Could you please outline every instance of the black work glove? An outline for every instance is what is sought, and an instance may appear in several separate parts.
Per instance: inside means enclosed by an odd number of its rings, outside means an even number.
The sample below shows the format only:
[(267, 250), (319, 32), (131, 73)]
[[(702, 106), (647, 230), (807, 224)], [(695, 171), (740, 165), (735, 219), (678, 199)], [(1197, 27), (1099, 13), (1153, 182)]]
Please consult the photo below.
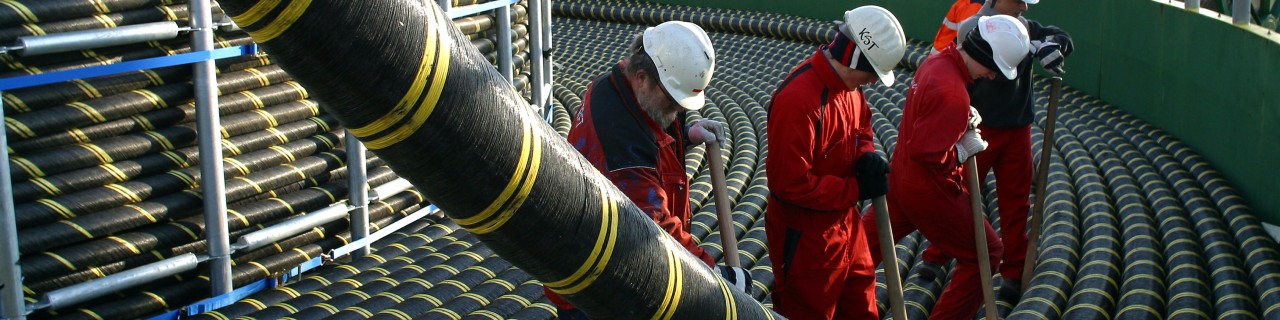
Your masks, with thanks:
[(1065, 57), (1061, 43), (1056, 41), (1056, 37), (1047, 37), (1042, 40), (1031, 41), (1036, 59), (1040, 61), (1043, 68), (1054, 75), (1062, 75), (1064, 72), (1063, 65)]
[(855, 162), (855, 172), (859, 187), (859, 200), (866, 200), (885, 195), (888, 191), (888, 184), (887, 175), (889, 172), (889, 165), (880, 155), (873, 152), (867, 152)]

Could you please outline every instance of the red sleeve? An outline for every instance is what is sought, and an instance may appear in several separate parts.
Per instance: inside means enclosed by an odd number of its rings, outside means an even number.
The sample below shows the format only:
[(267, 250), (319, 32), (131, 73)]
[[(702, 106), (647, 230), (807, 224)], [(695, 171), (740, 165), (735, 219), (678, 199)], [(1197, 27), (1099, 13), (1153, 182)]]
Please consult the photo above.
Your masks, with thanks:
[(916, 132), (930, 132), (926, 135), (916, 134), (916, 137), (928, 137), (921, 139), (914, 139), (908, 142), (899, 140), (899, 143), (910, 143), (910, 149), (915, 151), (911, 160), (926, 168), (939, 173), (939, 176), (946, 176), (958, 166), (962, 160), (958, 158), (955, 146), (965, 131), (969, 112), (967, 93), (946, 92), (939, 89), (938, 94), (926, 95), (922, 97), (923, 101), (919, 116), (910, 129)]
[(864, 100), (860, 116), (861, 117), (857, 136), (859, 143), (857, 153), (853, 160), (856, 162), (861, 156), (869, 152), (874, 152), (874, 147), (873, 134), (871, 124), (871, 116), (872, 112), (865, 100)]
[(768, 186), (772, 195), (776, 198), (789, 204), (818, 211), (832, 211), (836, 213), (843, 213), (857, 201), (858, 190), (855, 177), (846, 178), (829, 175), (815, 175), (813, 171), (816, 127), (820, 116), (818, 110), (820, 102), (817, 94), (808, 94), (784, 89), (775, 97), (769, 118), (768, 129), (769, 154), (766, 160), (766, 169), (768, 173)]
[(714, 266), (714, 259), (702, 249), (685, 228), (685, 223), (670, 212), (667, 205), (668, 201), (687, 201), (687, 199), (669, 199), (659, 180), (658, 171), (653, 168), (638, 167), (615, 170), (604, 174), (643, 212), (649, 215), (658, 226), (669, 234), (691, 253), (705, 262), (709, 265)]

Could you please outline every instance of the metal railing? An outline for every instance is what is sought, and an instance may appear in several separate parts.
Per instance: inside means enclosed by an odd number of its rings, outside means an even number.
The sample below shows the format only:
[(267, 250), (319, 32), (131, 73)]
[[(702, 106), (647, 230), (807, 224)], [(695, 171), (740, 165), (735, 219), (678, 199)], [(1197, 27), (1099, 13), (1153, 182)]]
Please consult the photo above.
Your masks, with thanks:
[(1210, 7), (1204, 7), (1200, 0), (1191, 0), (1189, 1), (1184, 1), (1184, 7), (1188, 10), (1197, 11), (1203, 8), (1231, 16), (1233, 24), (1257, 24), (1268, 30), (1280, 32), (1280, 1), (1274, 0), (1259, 0), (1259, 6), (1252, 6), (1252, 1), (1242, 1), (1234, 0), (1229, 3), (1225, 0), (1203, 1), (1209, 3)]
[[(198, 137), (206, 229), (209, 251), (206, 255), (185, 254), (45, 293), (36, 303), (29, 304), (24, 301), (18, 246), (12, 183), (8, 152), (0, 152), (0, 319), (22, 319), (32, 311), (44, 308), (60, 309), (116, 291), (192, 270), (201, 262), (210, 262), (211, 298), (190, 307), (188, 313), (212, 310), (274, 285), (276, 279), (266, 279), (238, 289), (232, 289), (230, 254), (240, 250), (249, 250), (270, 244), (344, 217), (350, 217), (352, 243), (331, 251), (329, 259), (350, 254), (357, 257), (367, 254), (371, 243), (425, 216), (439, 213), (437, 208), (429, 206), (371, 235), (369, 231), (368, 203), (413, 187), (402, 178), (370, 189), (367, 181), (364, 146), (350, 134), (346, 134), (350, 194), (348, 200), (240, 237), (233, 245), (228, 235), (226, 204), (223, 187), (222, 152), (214, 60), (258, 53), (255, 45), (215, 49), (212, 42), (214, 29), (234, 26), (227, 22), (215, 24), (210, 17), (210, 0), (192, 0), (190, 6), (190, 27), (184, 28), (171, 21), (112, 28), (22, 37), (13, 45), (0, 48), (0, 54), (30, 56), (176, 38), (182, 33), (190, 33), (194, 50), (189, 53), (10, 78), (0, 79), (0, 91), (156, 68), (191, 64), (193, 68)], [(530, 14), (532, 105), (549, 118), (551, 114), (551, 53), (549, 0), (529, 0)], [(454, 19), (494, 10), (498, 24), (498, 70), (508, 82), (513, 82), (511, 27), (511, 7), (519, 0), (501, 0), (453, 8), (448, 0), (439, 0), (440, 6)], [(319, 257), (290, 270), (295, 275), (318, 266), (324, 262)], [(0, 147), (8, 148), (6, 128), (0, 125)], [(179, 311), (172, 311), (155, 318), (177, 318)]]

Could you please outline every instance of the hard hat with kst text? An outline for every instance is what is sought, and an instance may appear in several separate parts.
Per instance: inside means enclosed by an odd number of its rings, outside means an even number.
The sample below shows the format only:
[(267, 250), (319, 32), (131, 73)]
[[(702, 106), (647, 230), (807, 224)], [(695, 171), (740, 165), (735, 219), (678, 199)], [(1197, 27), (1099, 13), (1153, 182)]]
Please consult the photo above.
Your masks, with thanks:
[[(881, 82), (887, 86), (893, 85), (895, 78), (894, 69), (905, 53), (905, 38), (901, 25), (893, 14), (880, 6), (869, 5), (856, 8), (845, 12), (843, 21), (837, 26), (840, 33), (854, 42), (860, 54), (864, 55), (871, 64)], [(855, 57), (849, 61), (855, 65), (859, 59)]]

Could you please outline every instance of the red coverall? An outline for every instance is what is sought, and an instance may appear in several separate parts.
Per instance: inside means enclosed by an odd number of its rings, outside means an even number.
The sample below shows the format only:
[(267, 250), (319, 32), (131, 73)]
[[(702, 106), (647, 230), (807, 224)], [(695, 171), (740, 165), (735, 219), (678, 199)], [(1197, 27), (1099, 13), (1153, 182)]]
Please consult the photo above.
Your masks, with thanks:
[(978, 12), (983, 6), (985, 0), (957, 0), (950, 8), (936, 34), (931, 53), (937, 53), (949, 46), (957, 43), (956, 40), (961, 23)]
[(775, 93), (771, 104), (768, 129), (769, 154), (766, 163), (770, 201), (766, 211), (766, 228), (769, 250), (776, 282), (772, 298), (777, 312), (791, 319), (878, 319), (874, 298), (875, 275), (857, 206), (859, 190), (855, 174), (854, 161), (874, 148), (871, 133), (870, 111), (860, 90), (850, 90), (838, 76), (820, 48), (817, 53), (794, 69)]
[[(620, 62), (608, 73), (597, 78), (587, 90), (582, 107), (576, 115), (567, 140), (607, 178), (644, 212), (695, 256), (714, 267), (714, 261), (688, 232), (690, 215), (688, 183), (684, 168), (684, 147), (690, 144), (683, 133), (683, 112), (669, 128), (663, 129), (642, 110), (624, 73), (625, 62)], [(561, 309), (575, 309), (570, 303), (544, 287), (547, 297)]]
[[(965, 87), (972, 79), (956, 47), (952, 46), (926, 60), (918, 70), (907, 96), (902, 122), (899, 127), (899, 139), (890, 164), (890, 191), (887, 196), (894, 239), (899, 239), (917, 229), (941, 252), (957, 261), (949, 283), (933, 309), (930, 319), (972, 319), (982, 302), (981, 291), (993, 288), (981, 288), (972, 221), (972, 212), (963, 163), (954, 147), (966, 129), (969, 113), (969, 98)], [(985, 223), (991, 266), (999, 266), (1002, 243), (989, 224)], [(870, 248), (879, 248), (878, 229), (869, 227), (866, 233)], [(866, 214), (863, 218), (863, 225), (876, 226), (876, 214)], [(880, 250), (870, 250), (876, 264), (881, 261)]]

